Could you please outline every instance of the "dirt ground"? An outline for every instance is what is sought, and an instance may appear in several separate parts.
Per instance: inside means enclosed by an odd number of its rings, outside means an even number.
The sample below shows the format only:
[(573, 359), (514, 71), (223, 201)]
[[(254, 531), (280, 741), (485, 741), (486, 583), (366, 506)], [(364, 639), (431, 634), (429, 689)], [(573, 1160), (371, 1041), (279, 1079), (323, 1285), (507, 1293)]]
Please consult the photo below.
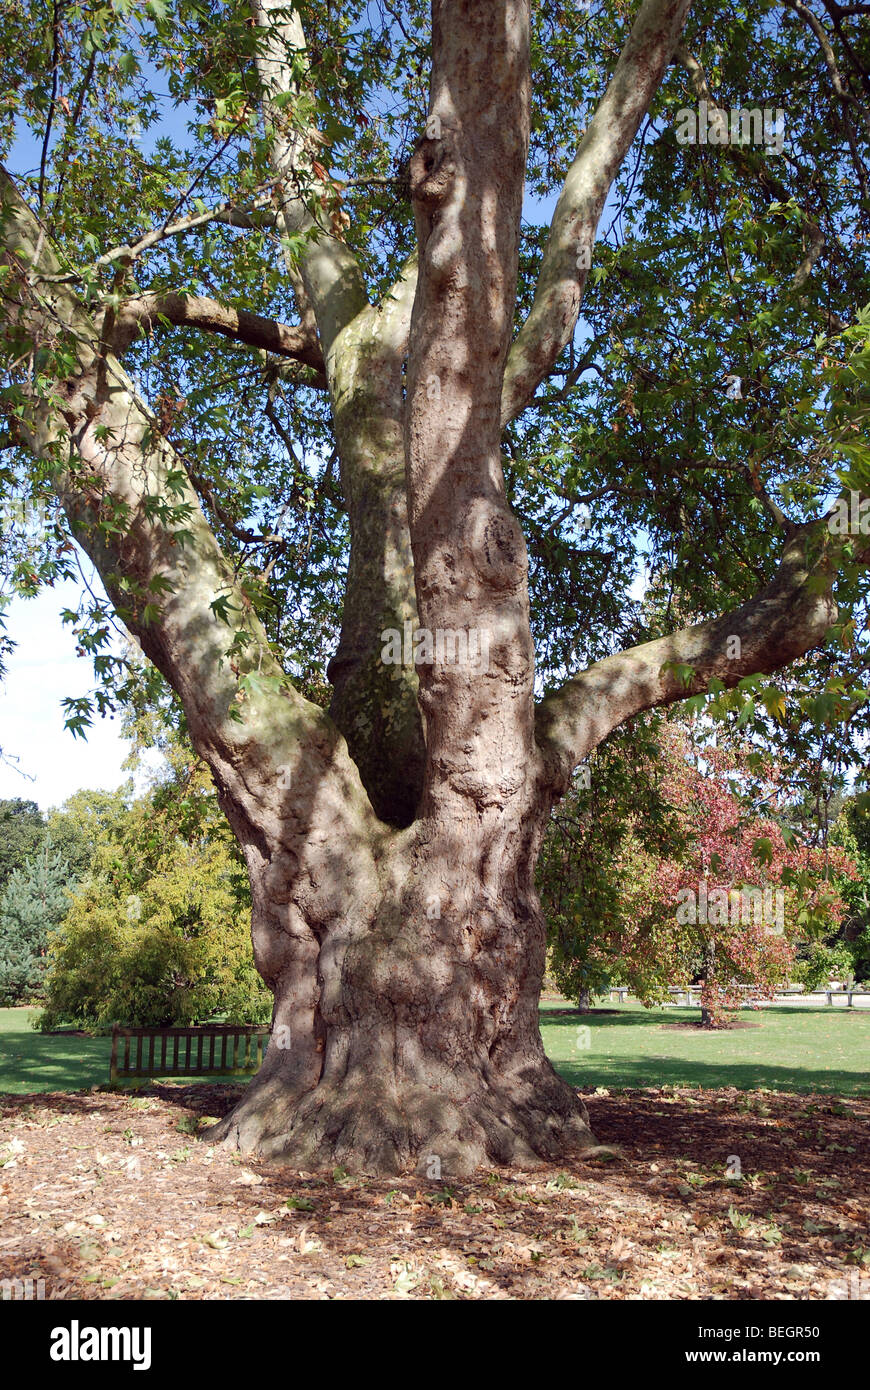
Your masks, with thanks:
[(411, 1179), (371, 1180), (309, 1174), (239, 1159), (195, 1137), (203, 1118), (223, 1114), (235, 1093), (233, 1087), (160, 1085), (143, 1092), (0, 1096), (0, 1279), (43, 1279), (46, 1299), (296, 1299), (782, 1299), (870, 1298), (870, 1101), (762, 1092), (663, 1090), (584, 1093), (595, 1133), (620, 1152), (600, 1151), (573, 1167), (520, 1174), (502, 1169), (459, 1184)]

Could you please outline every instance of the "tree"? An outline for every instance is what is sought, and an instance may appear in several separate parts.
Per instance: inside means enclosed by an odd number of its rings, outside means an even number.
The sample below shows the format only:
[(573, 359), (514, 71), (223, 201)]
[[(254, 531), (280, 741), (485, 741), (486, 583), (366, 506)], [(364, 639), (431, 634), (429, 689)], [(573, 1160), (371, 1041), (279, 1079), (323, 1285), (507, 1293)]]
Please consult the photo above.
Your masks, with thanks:
[[(35, 133), (43, 156), (34, 175), (1, 176), (9, 440), (33, 494), (62, 500), (42, 565), (19, 568), (22, 591), (69, 568), (69, 532), (97, 566), (112, 608), (178, 696), (195, 749), (209, 767), (250, 872), (255, 960), (294, 1046), (277, 1044), (217, 1137), (298, 1163), (394, 1172), (439, 1156), (444, 1173), (568, 1156), (591, 1142), (582, 1103), (546, 1060), (536, 1018), (546, 939), (533, 871), (550, 810), (589, 751), (639, 711), (755, 682), (744, 701), (777, 697), (765, 678), (834, 636), (854, 650), (870, 541), (829, 531), (825, 500), (845, 487), (867, 488), (860, 456), (846, 484), (820, 381), (825, 345), (870, 297), (863, 244), (865, 171), (854, 133), (867, 105), (853, 66), (866, 41), (810, 26), (775, 24), (766, 8), (701, 8), (680, 48), (690, 0), (643, 0), (630, 23), (621, 4), (571, 18), (560, 3), (537, 6), (532, 33), (528, 0), (438, 0), (390, 6), (254, 3), (160, 3), (45, 11), (43, 26), (6, 12), (13, 113)], [(776, 173), (764, 148), (678, 145), (674, 113), (717, 83), (725, 103), (769, 59), (771, 100), (800, 74), (795, 160)], [(110, 648), (112, 614), (100, 598), (70, 617), (101, 678), (97, 710), (124, 696), (127, 666)], [(628, 594), (641, 529), (681, 600), (651, 632)], [(148, 62), (192, 116), (188, 145), (161, 131), (148, 152), (135, 139), (160, 118)], [(525, 176), (536, 193), (558, 196), (548, 235), (521, 227)], [(628, 209), (631, 232), (593, 247), (610, 194)], [(68, 723), (81, 733), (94, 704), (71, 701)], [(327, 693), (317, 654), (336, 640)], [(581, 300), (590, 285), (588, 342), (577, 329)], [(535, 701), (535, 639), (547, 697)], [(833, 345), (828, 361), (847, 371), (848, 346)], [(736, 370), (743, 407), (723, 392)]]
[(557, 983), (568, 996), (624, 984), (647, 1005), (668, 999), (668, 987), (701, 980), (702, 1024), (717, 1027), (742, 1000), (746, 987), (765, 997), (788, 982), (797, 947), (835, 932), (846, 910), (845, 900), (858, 871), (847, 851), (837, 845), (823, 848), (801, 843), (783, 822), (785, 807), (778, 798), (778, 769), (744, 746), (729, 754), (674, 724), (634, 739), (635, 757), (629, 774), (613, 746), (605, 745), (586, 768), (590, 788), (573, 787), (549, 828), (541, 858), (540, 879), (543, 904), (550, 926), (552, 968)]
[[(775, 794), (768, 794), (762, 815), (749, 816), (725, 778), (743, 772), (740, 762), (713, 748), (703, 753), (707, 776), (683, 762), (671, 774), (671, 797), (691, 826), (693, 851), (680, 862), (657, 865), (656, 894), (676, 907), (676, 923), (686, 929), (695, 946), (700, 968), (702, 1025), (715, 1027), (723, 1021), (726, 1010), (738, 1006), (745, 986), (771, 998), (775, 989), (788, 983), (797, 943), (809, 936), (817, 936), (841, 920), (845, 910), (838, 886), (857, 871), (840, 849), (823, 850), (800, 844), (777, 820)], [(768, 772), (775, 782), (775, 768)]]
[(839, 819), (832, 828), (830, 839), (833, 844), (841, 846), (856, 866), (855, 876), (845, 887), (843, 895), (847, 906), (847, 914), (838, 932), (827, 937), (818, 951), (809, 955), (804, 975), (817, 981), (839, 974), (865, 982), (870, 978), (870, 818), (866, 795), (846, 797)]
[(33, 858), (10, 874), (0, 898), (0, 1002), (9, 1005), (31, 1002), (41, 995), (46, 967), (49, 935), (61, 922), (69, 906), (68, 888), (70, 883), (68, 867), (47, 841)]
[(127, 812), (132, 787), (129, 783), (126, 788), (110, 792), (84, 789), (75, 793), (59, 808), (50, 810), (47, 819), (47, 832), (55, 849), (61, 854), (68, 864), (71, 878), (78, 883), (94, 870), (99, 850), (109, 837), (120, 838), (122, 823)]
[(0, 801), (0, 890), (4, 886), (13, 870), (22, 868), (27, 860), (39, 849), (46, 835), (46, 824), (38, 805), (31, 800), (15, 799)]
[(675, 755), (673, 740), (656, 728), (657, 719), (638, 719), (628, 731), (610, 737), (581, 768), (550, 820), (539, 860), (537, 881), (548, 926), (549, 970), (562, 993), (583, 1008), (612, 985), (624, 985), (647, 1005), (665, 999), (669, 985), (686, 982), (691, 947), (675, 919), (676, 903), (666, 904), (657, 896), (658, 913), (650, 913), (649, 904), (659, 863), (683, 860), (691, 850), (691, 833), (668, 800), (666, 781)]
[(45, 988), (46, 1004), (39, 1025), (47, 1031), (71, 1022), (89, 1028), (106, 1028), (114, 1023), (139, 1026), (181, 1025), (206, 1021), (219, 1015), (231, 1022), (259, 1022), (268, 1017), (270, 998), (252, 963), (249, 938), (250, 895), (243, 862), (219, 806), (209, 772), (176, 735), (164, 741), (169, 761), (145, 795), (126, 801), (118, 794), (82, 793), (70, 800), (54, 824), (68, 818), (89, 850), (87, 875), (72, 896), (62, 926), (51, 940)]
[(63, 1024), (104, 1029), (115, 1023), (128, 1026), (181, 1026), (220, 1017), (228, 1022), (264, 1022), (269, 1016), (271, 999), (254, 969), (249, 943), (249, 907), (239, 879), (244, 872), (233, 859), (220, 839), (197, 844), (167, 843), (155, 872), (143, 877), (137, 893), (124, 893), (119, 882), (92, 876), (73, 896), (66, 918), (51, 943), (45, 987), (46, 1004), (39, 1026), (49, 1031)]

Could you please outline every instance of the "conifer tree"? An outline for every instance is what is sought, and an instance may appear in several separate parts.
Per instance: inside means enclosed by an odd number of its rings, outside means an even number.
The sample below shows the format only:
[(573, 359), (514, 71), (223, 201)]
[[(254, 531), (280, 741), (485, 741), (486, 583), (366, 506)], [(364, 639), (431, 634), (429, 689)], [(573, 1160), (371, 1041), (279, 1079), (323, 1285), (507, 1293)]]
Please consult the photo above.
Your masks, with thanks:
[(35, 856), (11, 873), (0, 898), (0, 1005), (8, 1006), (27, 1002), (39, 996), (46, 966), (49, 933), (60, 924), (67, 911), (69, 878), (68, 865), (47, 841)]

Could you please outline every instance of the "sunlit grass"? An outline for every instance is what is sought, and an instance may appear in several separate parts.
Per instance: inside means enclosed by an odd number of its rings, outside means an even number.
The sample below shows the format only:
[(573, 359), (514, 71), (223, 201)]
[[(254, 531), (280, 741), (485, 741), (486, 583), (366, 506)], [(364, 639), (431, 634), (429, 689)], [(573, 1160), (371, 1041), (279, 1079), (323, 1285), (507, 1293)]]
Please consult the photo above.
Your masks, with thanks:
[(566, 1014), (555, 1012), (565, 1004), (545, 1004), (541, 1012), (542, 1030), (547, 1053), (560, 1073), (576, 1086), (638, 1087), (684, 1085), (712, 1088), (727, 1086), (792, 1091), (828, 1091), (841, 1094), (864, 1095), (870, 1093), (870, 1009), (782, 1007), (740, 1011), (740, 1021), (759, 1026), (712, 1032), (670, 1028), (667, 1024), (699, 1021), (698, 1008), (644, 1009), (637, 1004), (607, 1005), (614, 1013)]

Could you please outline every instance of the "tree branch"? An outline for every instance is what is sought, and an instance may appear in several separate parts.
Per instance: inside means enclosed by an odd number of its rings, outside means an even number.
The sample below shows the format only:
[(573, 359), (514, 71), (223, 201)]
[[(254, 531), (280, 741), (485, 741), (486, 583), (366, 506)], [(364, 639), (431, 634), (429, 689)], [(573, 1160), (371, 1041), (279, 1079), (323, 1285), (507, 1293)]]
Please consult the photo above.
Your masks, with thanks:
[[(289, 7), (286, 0), (252, 0), (252, 11), (263, 38), (257, 58), (257, 68), (266, 97), (265, 114), (272, 127), (272, 163), (278, 180), (308, 190), (308, 198), (283, 195), (277, 209), (279, 227), (288, 238), (305, 231), (312, 235), (298, 262), (298, 268), (315, 315), (327, 363), (336, 337), (369, 303), (362, 272), (355, 256), (339, 236), (332, 234), (313, 217), (308, 204), (319, 198), (325, 207), (339, 196), (333, 184), (318, 174), (310, 147), (316, 137), (293, 126), (290, 108), (301, 92), (293, 73), (306, 58), (306, 42), (298, 11)], [(294, 258), (284, 255), (291, 272), (295, 270)], [(293, 100), (282, 104), (275, 99), (288, 96)]]
[[(530, 314), (513, 343), (505, 373), (502, 403), (502, 420), (505, 425), (526, 406), (572, 336), (578, 318), (598, 223), (610, 188), (660, 84), (686, 19), (692, 0), (644, 0), (607, 89), (582, 140), (557, 204)], [(579, 253), (587, 251), (585, 267)]]
[[(94, 563), (114, 607), (182, 700), (196, 750), (211, 766), (223, 804), (242, 843), (261, 845), (263, 825), (273, 821), (306, 857), (306, 833), (316, 813), (356, 834), (377, 824), (343, 740), (329, 716), (296, 692), (280, 668), (250, 599), (208, 525), (183, 463), (116, 358), (105, 352), (95, 325), (69, 287), (57, 282), (58, 256), (6, 171), (0, 168), (0, 225), (3, 235), (3, 262), (14, 271), (1, 307), (6, 329), (35, 348), (61, 341), (75, 359), (47, 401), (31, 395), (28, 409), (14, 417), (16, 436), (38, 457), (51, 461), (53, 482), (76, 537)], [(327, 876), (317, 845), (310, 846), (311, 873), (318, 881)], [(285, 787), (281, 768), (293, 770)]]
[[(537, 710), (536, 735), (547, 759), (553, 781), (560, 791), (566, 786), (575, 765), (612, 730), (643, 710), (668, 705), (707, 690), (714, 677), (731, 689), (746, 675), (773, 672), (822, 644), (838, 613), (831, 595), (833, 579), (832, 546), (812, 566), (808, 561), (808, 544), (825, 534), (823, 521), (799, 527), (785, 545), (779, 570), (771, 582), (748, 602), (716, 619), (686, 628), (611, 656), (569, 679), (558, 691), (544, 698)], [(865, 565), (870, 559), (870, 547), (866, 545), (860, 558)], [(692, 668), (688, 684), (677, 667)]]
[[(770, 168), (763, 152), (738, 145), (730, 145), (729, 150), (731, 158), (761, 186), (765, 194), (787, 204), (792, 196), (787, 187)], [(679, 44), (675, 51), (675, 59), (686, 69), (694, 95), (700, 100), (705, 100), (710, 108), (728, 115), (727, 111), (717, 103), (709, 84), (703, 65), (685, 45)], [(826, 238), (820, 226), (805, 208), (801, 208), (809, 245), (792, 281), (792, 289), (801, 288), (807, 281), (815, 264), (825, 247)], [(787, 5), (791, 0), (782, 0)]]
[[(268, 224), (274, 224), (275, 214), (272, 209), (270, 217), (271, 190), (274, 186), (271, 181), (267, 186), (270, 191), (255, 198), (248, 211), (244, 211), (231, 201), (226, 202), (200, 213), (195, 213), (153, 229), (134, 242), (114, 247), (97, 258), (92, 264), (92, 269), (99, 269), (118, 262), (124, 265), (130, 265), (137, 260), (148, 250), (165, 240), (217, 221), (233, 226), (249, 229), (264, 224), (252, 216), (252, 210), (264, 209), (263, 216)], [(80, 273), (75, 271), (45, 276), (46, 283), (72, 283), (82, 278)]]
[[(331, 712), (348, 743), (377, 813), (386, 821), (405, 825), (413, 818), (422, 771), (423, 741), (415, 666), (395, 673), (380, 660), (383, 630), (416, 623), (413, 568), (408, 531), (403, 440), (403, 365), (416, 280), (416, 258), (411, 258), (397, 282), (377, 306), (370, 305), (360, 267), (342, 237), (340, 191), (311, 152), (324, 159), (314, 130), (300, 128), (298, 109), (307, 107), (305, 88), (309, 80), (304, 35), (297, 11), (282, 0), (251, 0), (263, 41), (257, 63), (271, 138), (272, 166), (277, 177), (305, 190), (305, 196), (289, 196), (282, 181), (277, 225), (285, 238), (284, 257), (303, 325), (315, 321), (326, 364), (351, 542), (340, 642), (326, 672), (334, 691)], [(360, 709), (377, 707), (380, 736), (372, 737), (373, 724), (360, 718)]]
[[(154, 331), (162, 318), (174, 325), (192, 327), (228, 338), (304, 364), (317, 374), (311, 385), (326, 389), (324, 360), (316, 334), (303, 327), (291, 326), (245, 309), (238, 309), (208, 297), (167, 291), (146, 293), (124, 300), (116, 311), (109, 344), (115, 353), (123, 353), (135, 339), (140, 329), (147, 333)], [(97, 321), (99, 327), (107, 326), (108, 314)]]
[(40, 213), (43, 213), (48, 155), (54, 116), (56, 108), (59, 72), (59, 31), (60, 23), (59, 6), (56, 0), (53, 6), (52, 33), (52, 79), (50, 99), (41, 150), (38, 191), (38, 205)]
[(870, 112), (850, 89), (839, 70), (835, 54), (823, 25), (801, 0), (781, 0), (783, 5), (793, 10), (812, 31), (818, 41), (834, 92), (843, 109), (847, 138), (863, 197), (868, 198), (868, 189), (866, 175), (857, 145), (852, 124), (848, 117), (847, 108), (852, 105), (857, 109), (864, 126), (866, 138), (870, 139)]

